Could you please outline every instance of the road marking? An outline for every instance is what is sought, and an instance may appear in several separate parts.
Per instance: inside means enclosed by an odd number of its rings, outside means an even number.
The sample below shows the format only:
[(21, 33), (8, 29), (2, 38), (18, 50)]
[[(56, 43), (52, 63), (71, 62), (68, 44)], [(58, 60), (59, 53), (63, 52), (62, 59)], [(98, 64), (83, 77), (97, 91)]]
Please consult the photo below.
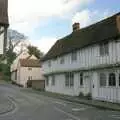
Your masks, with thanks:
[(66, 104), (61, 102), (55, 101), (56, 104), (60, 104), (61, 105), (66, 106)]
[(78, 112), (79, 111), (83, 111), (87, 109), (88, 108), (72, 108), (72, 111)]
[(54, 107), (55, 109), (56, 110), (66, 115), (75, 120), (79, 120), (81, 119), (67, 112), (63, 111), (63, 110), (56, 107)]
[(109, 115), (109, 117), (113, 118), (118, 119), (120, 120), (120, 115)]

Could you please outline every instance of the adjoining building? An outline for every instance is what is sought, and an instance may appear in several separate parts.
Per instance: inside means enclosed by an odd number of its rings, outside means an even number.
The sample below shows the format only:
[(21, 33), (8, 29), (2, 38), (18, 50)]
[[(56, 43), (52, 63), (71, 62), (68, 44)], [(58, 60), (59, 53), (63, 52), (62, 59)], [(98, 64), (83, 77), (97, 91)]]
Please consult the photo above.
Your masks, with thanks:
[(1, 55), (5, 54), (7, 43), (7, 30), (9, 25), (8, 14), (8, 0), (0, 0), (0, 55)]
[[(40, 60), (38, 60), (33, 54), (32, 56), (27, 53), (28, 52), (24, 52), (22, 53), (14, 60), (12, 65), (11, 66), (11, 80), (15, 83), (24, 87), (28, 87), (28, 82), (31, 81), (31, 84), (32, 82), (35, 88), (43, 89), (45, 85), (44, 84), (44, 77), (42, 75), (42, 70), (40, 62)], [(32, 88), (32, 83), (31, 86)]]
[(91, 93), (93, 99), (106, 100), (104, 101), (120, 102), (120, 13), (118, 13), (114, 15), (97, 23), (96, 23), (85, 28), (80, 29), (80, 24), (78, 23), (73, 24), (73, 32), (65, 37), (57, 41), (48, 52), (45, 56), (44, 56), (42, 65), (43, 67), (43, 73), (46, 78), (45, 80), (46, 82), (45, 87), (46, 91), (54, 92), (68, 95), (77, 96), (81, 93), (85, 95), (89, 93)]

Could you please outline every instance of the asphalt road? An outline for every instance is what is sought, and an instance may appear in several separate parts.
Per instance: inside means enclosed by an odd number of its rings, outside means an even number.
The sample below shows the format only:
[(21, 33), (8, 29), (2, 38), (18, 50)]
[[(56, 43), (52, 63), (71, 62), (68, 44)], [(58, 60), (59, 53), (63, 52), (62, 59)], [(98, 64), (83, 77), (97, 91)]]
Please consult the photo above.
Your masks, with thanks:
[(10, 98), (15, 105), (15, 109), (12, 111), (11, 112), (0, 115), (0, 120), (120, 120), (120, 112), (104, 110), (101, 110), (93, 107), (80, 104), (76, 104), (65, 101), (64, 101), (57, 99), (47, 97), (40, 95), (37, 93), (26, 92), (25, 89), (21, 88), (11, 85), (0, 85), (0, 98), (3, 95)]

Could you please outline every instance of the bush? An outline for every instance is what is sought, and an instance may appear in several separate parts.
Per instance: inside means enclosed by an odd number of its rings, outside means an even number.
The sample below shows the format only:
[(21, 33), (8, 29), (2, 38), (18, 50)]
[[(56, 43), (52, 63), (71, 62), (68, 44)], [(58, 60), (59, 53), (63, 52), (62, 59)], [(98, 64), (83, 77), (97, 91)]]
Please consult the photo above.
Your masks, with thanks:
[(84, 95), (81, 91), (79, 94), (80, 99), (81, 98), (85, 97), (84, 96)]
[(89, 100), (93, 99), (92, 98), (92, 97), (91, 93), (89, 93), (84, 96)]

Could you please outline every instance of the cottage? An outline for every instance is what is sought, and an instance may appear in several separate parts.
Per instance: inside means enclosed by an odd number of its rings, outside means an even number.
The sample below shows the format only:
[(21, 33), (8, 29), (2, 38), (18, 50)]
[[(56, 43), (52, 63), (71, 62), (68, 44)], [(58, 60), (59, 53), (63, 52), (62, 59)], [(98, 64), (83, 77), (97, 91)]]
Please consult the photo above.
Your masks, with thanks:
[(24, 52), (15, 59), (17, 60), (14, 60), (12, 65), (11, 66), (11, 80), (15, 83), (19, 85), (22, 85), (23, 87), (27, 87), (28, 80), (29, 81), (35, 80), (35, 82), (39, 83), (39, 86), (38, 85), (36, 86), (40, 87), (44, 88), (44, 79), (42, 75), (42, 71), (40, 62), (34, 55), (30, 56), (27, 52)]
[(8, 16), (8, 0), (0, 0), (0, 53), (1, 55), (5, 53), (6, 49), (7, 41), (7, 29), (9, 25)]
[(46, 91), (54, 92), (68, 95), (77, 96), (81, 93), (85, 95), (89, 93), (91, 93), (93, 99), (106, 100), (104, 101), (120, 102), (120, 13), (118, 13), (110, 17), (99, 22), (82, 29), (80, 29), (80, 24), (78, 23), (73, 24), (73, 32), (65, 37), (57, 41), (43, 58), (43, 73), (46, 78), (46, 85), (45, 87)]

